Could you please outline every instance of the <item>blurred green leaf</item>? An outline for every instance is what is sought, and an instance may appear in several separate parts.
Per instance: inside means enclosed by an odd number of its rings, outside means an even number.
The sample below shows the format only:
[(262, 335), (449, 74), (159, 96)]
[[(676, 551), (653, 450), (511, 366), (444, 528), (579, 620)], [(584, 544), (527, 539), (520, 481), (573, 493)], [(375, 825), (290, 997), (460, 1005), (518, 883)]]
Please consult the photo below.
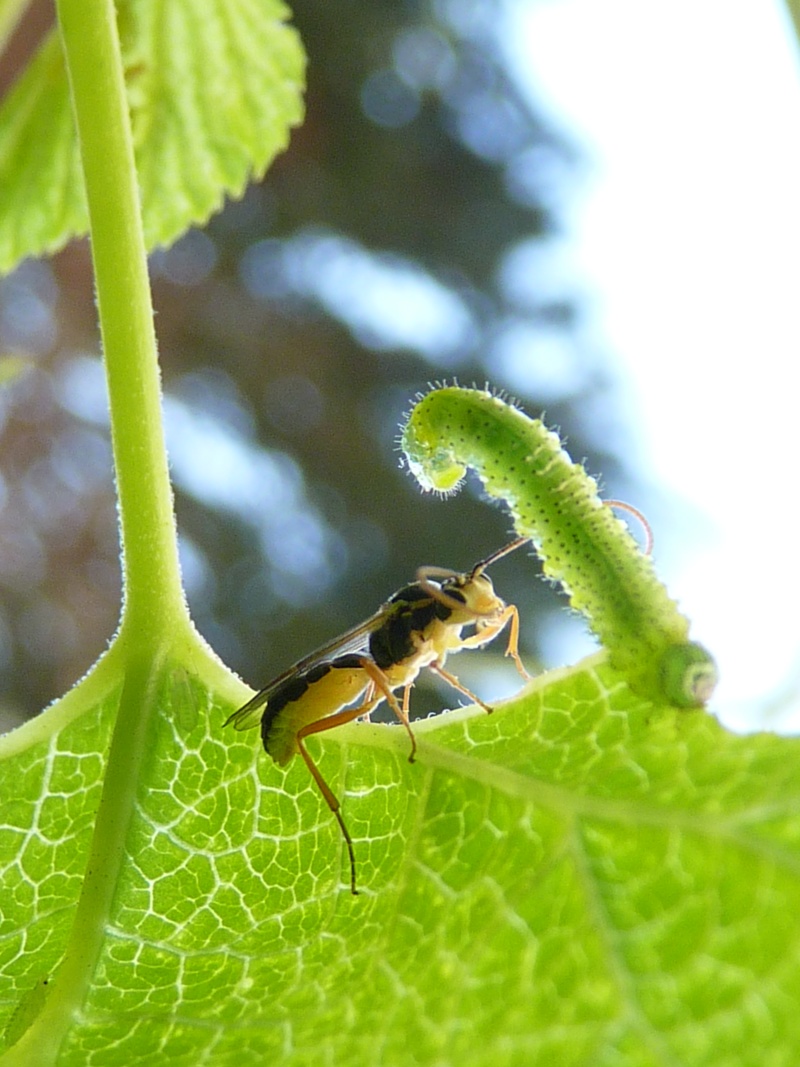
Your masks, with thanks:
[[(146, 241), (149, 248), (169, 243), (193, 224), (203, 224), (227, 196), (241, 197), (247, 182), (262, 175), (273, 158), (288, 143), (289, 129), (302, 119), (303, 51), (295, 31), (284, 23), (288, 9), (278, 0), (211, 0), (201, 5), (184, 0), (122, 0), (117, 7), (136, 151)], [(55, 251), (88, 228), (83, 182), (63, 60), (56, 32), (50, 34), (0, 107), (0, 270), (6, 272), (26, 256)]]

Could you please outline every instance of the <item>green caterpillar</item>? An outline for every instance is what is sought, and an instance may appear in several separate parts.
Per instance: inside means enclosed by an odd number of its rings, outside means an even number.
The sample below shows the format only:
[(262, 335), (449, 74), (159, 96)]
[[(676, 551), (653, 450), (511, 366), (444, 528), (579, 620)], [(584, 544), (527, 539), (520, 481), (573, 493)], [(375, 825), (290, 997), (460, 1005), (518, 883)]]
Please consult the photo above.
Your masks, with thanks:
[(713, 659), (701, 645), (688, 640), (689, 624), (656, 576), (651, 560), (641, 553), (625, 527), (599, 499), (596, 483), (581, 466), (572, 462), (555, 433), (489, 391), (444, 386), (422, 397), (408, 416), (400, 439), (410, 469), (424, 489), (446, 492), (456, 489), (469, 466), (477, 470), (489, 495), (505, 499), (520, 535), (530, 537), (543, 561), (545, 574), (563, 584), (573, 607), (585, 614), (595, 634), (607, 649), (612, 666), (625, 675), (634, 692), (654, 702), (685, 708), (702, 706), (712, 694), (718, 676)]

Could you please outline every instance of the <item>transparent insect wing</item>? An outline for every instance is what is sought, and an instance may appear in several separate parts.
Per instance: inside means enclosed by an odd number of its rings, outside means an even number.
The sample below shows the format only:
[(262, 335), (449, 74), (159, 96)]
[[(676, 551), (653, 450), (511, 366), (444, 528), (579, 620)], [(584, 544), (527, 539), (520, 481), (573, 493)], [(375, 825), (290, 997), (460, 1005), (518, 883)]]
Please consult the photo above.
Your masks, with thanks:
[[(299, 661), (268, 684), (226, 720), (240, 731), (260, 725), (264, 749), (280, 767), (299, 753), (341, 829), (349, 854), (352, 893), (357, 895), (355, 850), (337, 798), (327, 783), (306, 746), (307, 738), (344, 725), (371, 711), (381, 700), (386, 700), (412, 742), (408, 761), (414, 762), (416, 743), (408, 715), (408, 695), (421, 669), (428, 668), (461, 693), (491, 713), (492, 709), (443, 668), (448, 651), (480, 647), (498, 635), (511, 620), (508, 650), (526, 678), (517, 651), (518, 624), (515, 607), (508, 607), (495, 595), (491, 581), (481, 572), (489, 563), (525, 541), (520, 539), (466, 573), (435, 567), (420, 567), (416, 581), (396, 592), (373, 616)], [(464, 639), (461, 631), (466, 624), (476, 624), (477, 632)], [(404, 693), (402, 706), (394, 692), (401, 687)]]
[[(237, 731), (247, 730), (258, 726), (263, 715), (263, 711), (269, 699), (269, 691), (265, 689), (256, 694), (252, 699), (232, 713), (225, 721), (223, 726), (233, 725)], [(275, 687), (268, 687), (270, 692)]]
[(319, 664), (337, 656), (367, 650), (370, 635), (394, 608), (387, 602), (374, 615), (303, 658), (275, 678), (244, 705), (232, 713), (225, 722), (224, 726), (231, 724), (239, 731), (253, 728), (259, 725), (265, 707), (276, 690), (292, 677), (307, 671)]

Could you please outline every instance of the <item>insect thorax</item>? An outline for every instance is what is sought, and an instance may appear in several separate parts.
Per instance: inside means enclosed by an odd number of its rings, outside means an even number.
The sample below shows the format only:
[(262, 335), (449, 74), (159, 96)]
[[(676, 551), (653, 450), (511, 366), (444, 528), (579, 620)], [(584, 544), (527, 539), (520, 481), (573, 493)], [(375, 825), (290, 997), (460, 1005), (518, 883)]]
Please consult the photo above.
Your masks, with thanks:
[(378, 628), (370, 635), (369, 646), (370, 656), (383, 671), (402, 663), (417, 653), (420, 643), (435, 620), (446, 621), (452, 612), (449, 606), (433, 599), (419, 584), (414, 583), (398, 591), (389, 601), (391, 610)]

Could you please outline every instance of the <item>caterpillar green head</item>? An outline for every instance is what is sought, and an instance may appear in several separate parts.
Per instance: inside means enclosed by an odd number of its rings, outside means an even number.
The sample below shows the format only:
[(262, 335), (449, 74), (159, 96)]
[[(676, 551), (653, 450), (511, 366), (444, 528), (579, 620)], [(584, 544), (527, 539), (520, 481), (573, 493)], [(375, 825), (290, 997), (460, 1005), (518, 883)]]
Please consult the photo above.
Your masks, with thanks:
[[(405, 465), (424, 491), (446, 496), (456, 492), (467, 472), (467, 465), (457, 459), (452, 448), (442, 441), (434, 428), (426, 424), (425, 420), (416, 418), (417, 407), (408, 412), (401, 427), (398, 442), (400, 450), (404, 453)], [(418, 403), (424, 401), (426, 394), (419, 393), (416, 398)]]

